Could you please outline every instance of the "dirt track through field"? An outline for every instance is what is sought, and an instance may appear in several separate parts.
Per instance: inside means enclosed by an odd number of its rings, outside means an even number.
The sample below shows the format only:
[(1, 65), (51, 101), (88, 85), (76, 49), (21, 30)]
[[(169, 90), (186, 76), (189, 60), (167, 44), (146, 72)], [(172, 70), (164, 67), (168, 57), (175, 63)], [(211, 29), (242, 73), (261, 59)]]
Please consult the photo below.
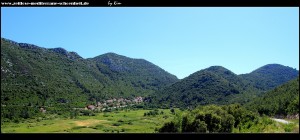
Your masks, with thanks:
[(75, 121), (75, 124), (78, 126), (90, 126), (98, 124), (100, 122), (107, 122), (107, 120), (101, 120), (89, 119), (87, 120), (79, 121)]
[(292, 123), (291, 122), (281, 119), (271, 118), (272, 120), (286, 124)]

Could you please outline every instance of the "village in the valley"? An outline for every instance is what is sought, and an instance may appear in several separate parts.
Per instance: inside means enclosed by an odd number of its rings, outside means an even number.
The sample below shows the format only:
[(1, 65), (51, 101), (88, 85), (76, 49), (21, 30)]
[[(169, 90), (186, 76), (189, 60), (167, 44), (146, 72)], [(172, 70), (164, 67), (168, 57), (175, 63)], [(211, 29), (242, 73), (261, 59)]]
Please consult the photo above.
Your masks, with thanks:
[[(105, 100), (102, 102), (99, 101), (94, 104), (96, 105), (90, 104), (88, 105), (83, 108), (72, 108), (75, 110), (83, 110), (100, 111), (104, 111), (108, 109), (125, 108), (123, 107), (132, 106), (138, 104), (143, 103), (143, 97), (139, 96), (138, 97), (134, 97), (134, 98), (130, 100), (129, 98), (114, 98), (107, 100)], [(41, 107), (39, 112), (46, 113), (46, 111), (45, 107)], [(1, 105), (4, 106), (6, 105)]]
[[(139, 97), (136, 97), (130, 100), (131, 99), (125, 98), (126, 99), (122, 98), (115, 98), (103, 101), (103, 102), (98, 101), (95, 105), (88, 105), (83, 109), (86, 110), (92, 110), (103, 111), (107, 109), (118, 108), (122, 108), (127, 106), (131, 106), (137, 104), (139, 104), (143, 102), (143, 98), (141, 96), (137, 96)], [(77, 108), (75, 109), (80, 109), (80, 110), (83, 108)]]

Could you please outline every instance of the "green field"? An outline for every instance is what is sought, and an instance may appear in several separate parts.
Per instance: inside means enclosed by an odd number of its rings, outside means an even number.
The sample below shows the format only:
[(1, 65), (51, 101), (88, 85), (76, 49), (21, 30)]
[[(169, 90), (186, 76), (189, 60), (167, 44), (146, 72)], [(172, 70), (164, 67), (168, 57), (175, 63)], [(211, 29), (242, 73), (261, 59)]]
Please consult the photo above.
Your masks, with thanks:
[[(144, 116), (144, 114), (149, 112), (152, 110), (145, 110), (141, 109), (139, 110), (127, 110), (107, 112), (95, 113), (95, 116), (79, 116), (75, 119), (66, 118), (56, 115), (47, 115), (43, 119), (42, 117), (31, 119), (24, 120), (18, 123), (8, 122), (3, 122), (1, 125), (1, 129), (2, 133), (156, 133), (158, 129), (162, 127), (165, 122), (168, 122), (181, 115), (181, 114), (187, 113), (175, 108), (176, 115), (171, 113), (170, 109), (158, 109), (159, 114), (157, 115)], [(273, 121), (267, 117), (261, 117), (259, 123), (255, 125), (248, 125), (246, 124), (240, 128), (234, 128), (232, 133), (287, 133), (285, 132), (299, 133), (299, 119), (293, 120), (287, 120), (293, 123), (285, 124)]]
[(53, 133), (62, 133), (66, 132), (77, 133), (154, 133), (156, 128), (160, 128), (164, 123), (173, 119), (176, 115), (171, 114), (170, 109), (159, 109), (159, 112), (163, 111), (165, 113), (154, 116), (144, 116), (144, 112), (148, 112), (151, 110), (144, 110), (116, 111), (110, 112), (98, 113), (94, 116), (79, 116), (75, 119), (64, 118), (58, 117), (54, 117), (50, 119), (44, 119), (42, 118), (26, 120), (26, 121), (18, 123), (6, 122), (1, 125), (1, 129), (2, 133)]

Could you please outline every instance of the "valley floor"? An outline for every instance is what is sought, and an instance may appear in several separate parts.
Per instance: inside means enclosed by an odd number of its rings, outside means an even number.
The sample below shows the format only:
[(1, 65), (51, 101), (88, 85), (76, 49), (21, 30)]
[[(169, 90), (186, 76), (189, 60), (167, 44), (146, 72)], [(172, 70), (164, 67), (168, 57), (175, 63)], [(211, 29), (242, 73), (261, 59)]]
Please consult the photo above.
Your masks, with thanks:
[[(95, 116), (79, 116), (75, 119), (64, 118), (53, 115), (46, 118), (29, 119), (19, 123), (5, 122), (1, 123), (1, 132), (4, 133), (156, 133), (158, 129), (162, 127), (164, 123), (172, 120), (177, 116), (171, 113), (170, 109), (159, 109), (160, 114), (156, 115), (145, 116), (144, 114), (151, 110), (126, 110), (109, 112), (95, 113)], [(261, 125), (259, 124), (246, 129), (234, 129), (232, 133), (284, 133), (288, 132), (299, 133), (299, 119), (295, 120), (287, 120), (293, 123), (286, 124), (279, 122), (273, 121), (272, 119), (266, 118), (268, 120), (263, 120), (269, 122), (268, 125)], [(179, 109), (175, 109), (177, 113), (182, 113)]]
[(165, 122), (169, 121), (174, 118), (169, 109), (159, 109), (160, 113), (163, 110), (164, 114), (153, 116), (144, 116), (144, 113), (149, 112), (149, 110), (141, 110), (119, 111), (108, 112), (102, 113), (98, 113), (94, 116), (79, 116), (75, 119), (63, 118), (56, 117), (48, 120), (39, 119), (33, 120), (33, 119), (18, 123), (5, 123), (1, 125), (1, 129), (2, 133), (63, 133), (67, 132), (74, 133), (154, 133), (156, 129), (160, 128)]

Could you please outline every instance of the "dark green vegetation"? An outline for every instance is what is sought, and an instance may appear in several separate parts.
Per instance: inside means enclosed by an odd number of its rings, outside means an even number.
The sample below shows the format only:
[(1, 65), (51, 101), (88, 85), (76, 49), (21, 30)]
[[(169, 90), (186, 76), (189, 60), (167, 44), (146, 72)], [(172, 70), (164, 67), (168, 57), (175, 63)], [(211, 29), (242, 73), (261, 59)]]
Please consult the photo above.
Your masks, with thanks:
[(299, 75), (299, 71), (290, 67), (284, 66), (277, 64), (269, 64), (259, 68), (248, 74), (246, 74), (238, 75), (253, 84), (255, 88), (266, 91), (274, 88), (297, 77)]
[(287, 115), (294, 115), (299, 114), (299, 77), (297, 77), (297, 78), (286, 83), (280, 86), (279, 86), (263, 95), (262, 97), (257, 98), (245, 105), (249, 110), (257, 111), (261, 114), (264, 114), (269, 116), (280, 115), (286, 116)]
[[(214, 66), (198, 71), (179, 81), (174, 75), (170, 74), (157, 66), (143, 59), (134, 59), (112, 53), (105, 54), (92, 58), (84, 59), (74, 52), (68, 52), (62, 48), (46, 49), (30, 44), (18, 43), (2, 38), (1, 43), (1, 128), (19, 127), (11, 124), (20, 124), (20, 132), (24, 132), (23, 126), (29, 128), (33, 126), (25, 124), (30, 120), (35, 120), (39, 122), (43, 120), (52, 121), (56, 119), (61, 120), (55, 123), (62, 123), (61, 119), (75, 119), (104, 118), (111, 117), (105, 121), (111, 121), (108, 129), (106, 124), (93, 125), (91, 129), (80, 125), (72, 125), (65, 129), (60, 129), (56, 126), (50, 132), (59, 132), (63, 131), (72, 132), (152, 132), (156, 131), (167, 132), (267, 132), (279, 126), (285, 128), (277, 131), (282, 132), (292, 131), (295, 125), (284, 126), (274, 123), (267, 117), (262, 117), (258, 115), (290, 115), (299, 114), (299, 78), (289, 82), (288, 81), (297, 78), (299, 72), (295, 69), (277, 64), (270, 64), (262, 67), (248, 74), (237, 75), (222, 66)], [(154, 109), (138, 112), (138, 117), (131, 114), (132, 118), (114, 120), (114, 115), (121, 117), (117, 112), (121, 110), (126, 111), (132, 109), (150, 109)], [(141, 119), (138, 125), (151, 122), (151, 127), (146, 127), (147, 131), (140, 131), (143, 127), (132, 130), (130, 127), (135, 124), (133, 118)], [(39, 131), (39, 127), (36, 128), (25, 132)], [(87, 105), (91, 105), (89, 110), (82, 109)], [(246, 109), (237, 104), (229, 105), (233, 103), (241, 103)], [(159, 110), (158, 108), (169, 109), (168, 113), (164, 110)], [(93, 110), (94, 106), (97, 102), (98, 109)], [(102, 110), (102, 105), (108, 107)], [(104, 113), (99, 118), (99, 112)], [(124, 113), (124, 118), (129, 114)], [(130, 100), (135, 97), (136, 101)], [(171, 119), (175, 121), (165, 121)], [(165, 126), (161, 125), (166, 122)]]
[(273, 121), (265, 116), (261, 117), (256, 113), (252, 112), (237, 104), (233, 104), (229, 105), (218, 106), (214, 105), (201, 106), (189, 111), (183, 113), (177, 117), (176, 117), (171, 121), (165, 123), (159, 130), (159, 132), (166, 132), (171, 133), (169, 132), (184, 133), (216, 133), (223, 132), (221, 133), (254, 132), (299, 132), (299, 124), (293, 123), (285, 125), (277, 122)]
[[(157, 105), (163, 105), (163, 107), (195, 107), (199, 105), (214, 104), (225, 104), (238, 103), (243, 104), (264, 93), (266, 89), (270, 89), (274, 86), (278, 86), (283, 83), (287, 81), (297, 77), (298, 71), (291, 68), (276, 64), (268, 65), (264, 67), (260, 68), (249, 74), (244, 75), (237, 75), (223, 67), (219, 66), (213, 66), (199, 71), (194, 73), (178, 82), (162, 90), (151, 96), (152, 100), (150, 101)], [(261, 69), (266, 69), (265, 67), (268, 69), (263, 72), (272, 71), (272, 68), (275, 68), (274, 72), (270, 72), (267, 76), (261, 77), (259, 81), (250, 81), (244, 78), (247, 75), (247, 77), (251, 77), (252, 73), (257, 73), (256, 71), (261, 71)], [(269, 81), (273, 81), (271, 85), (266, 84), (263, 89), (256, 86), (260, 81), (265, 81), (269, 84)], [(277, 74), (279, 77), (275, 78)], [(286, 77), (282, 79), (282, 77)]]
[(258, 115), (251, 112), (237, 105), (219, 106), (213, 105), (208, 105), (210, 106), (205, 106), (197, 107), (196, 109), (192, 110), (186, 114), (182, 115), (182, 117), (178, 118), (173, 121), (166, 123), (163, 127), (158, 130), (161, 132), (205, 132), (203, 133), (210, 132), (232, 132), (234, 127), (235, 128), (240, 128), (247, 123), (251, 121), (251, 122), (256, 123), (258, 120)]
[(225, 103), (229, 101), (224, 98), (231, 97), (232, 94), (240, 94), (245, 90), (243, 89), (244, 85), (243, 80), (236, 75), (230, 71), (220, 66), (212, 66), (212, 67), (202, 70), (192, 74), (186, 78), (185, 78), (162, 91), (156, 94), (159, 104), (163, 104), (177, 107), (188, 106), (192, 106), (194, 107), (200, 104), (201, 105), (210, 104)]
[[(115, 54), (110, 53), (89, 59), (84, 59), (75, 53), (67, 51), (61, 48), (47, 49), (39, 47), (34, 45), (22, 43), (18, 43), (2, 38), (1, 41), (1, 107), (9, 110), (13, 109), (14, 111), (7, 115), (5, 111), (0, 113), (2, 117), (12, 119), (11, 117), (18, 118), (26, 118), (38, 113), (41, 106), (46, 107), (49, 113), (63, 113), (73, 107), (83, 107), (89, 104), (95, 104), (97, 101), (101, 101), (115, 97), (131, 98), (137, 96), (145, 96), (155, 92), (160, 89), (179, 80), (173, 75), (172, 75), (151, 63), (145, 60), (139, 59), (133, 59)], [(28, 114), (23, 111), (28, 109)]]

